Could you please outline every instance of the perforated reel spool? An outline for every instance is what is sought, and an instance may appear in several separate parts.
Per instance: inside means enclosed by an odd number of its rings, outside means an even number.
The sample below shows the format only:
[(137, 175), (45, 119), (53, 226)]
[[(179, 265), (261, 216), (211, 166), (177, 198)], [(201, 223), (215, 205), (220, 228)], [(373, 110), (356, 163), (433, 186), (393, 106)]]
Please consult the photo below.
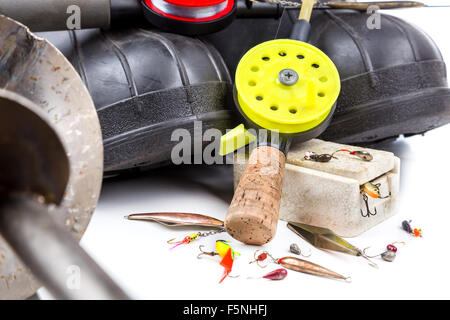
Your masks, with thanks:
[(258, 126), (266, 129), (277, 130), (281, 133), (290, 134), (300, 134), (313, 129), (329, 118), (340, 92), (340, 78), (336, 67), (330, 58), (319, 49), (307, 43), (295, 40), (285, 39), (279, 39), (262, 43), (249, 50), (242, 58), (237, 68), (235, 82), (237, 99), (240, 109), (249, 120)]

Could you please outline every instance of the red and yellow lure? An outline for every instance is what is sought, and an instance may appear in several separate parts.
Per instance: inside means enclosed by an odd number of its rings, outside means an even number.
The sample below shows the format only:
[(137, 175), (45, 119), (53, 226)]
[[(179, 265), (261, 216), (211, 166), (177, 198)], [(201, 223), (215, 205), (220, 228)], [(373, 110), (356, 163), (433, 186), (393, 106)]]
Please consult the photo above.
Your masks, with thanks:
[(220, 283), (231, 273), (234, 260), (235, 257), (241, 254), (235, 251), (234, 251), (228, 243), (228, 241), (222, 240), (216, 240), (215, 251), (209, 252), (203, 251), (203, 244), (199, 248), (201, 252), (198, 256), (199, 259), (201, 255), (218, 256), (222, 257), (220, 263), (224, 268), (224, 272), (222, 277), (219, 282)]
[(200, 232), (194, 233), (186, 237), (179, 241), (175, 241), (175, 239), (171, 239), (166, 242), (170, 244), (174, 244), (176, 245), (170, 248), (171, 250), (181, 245), (186, 244), (193, 242), (199, 238), (204, 237), (205, 237), (219, 233), (225, 232), (225, 228), (221, 228), (216, 230), (205, 232)]
[(180, 245), (187, 244), (188, 244), (196, 240), (199, 236), (199, 234), (198, 233), (194, 233), (190, 235), (185, 237), (183, 240), (179, 241), (174, 241), (175, 239), (168, 240), (167, 243), (171, 244), (175, 244), (176, 245), (170, 248), (171, 250)]

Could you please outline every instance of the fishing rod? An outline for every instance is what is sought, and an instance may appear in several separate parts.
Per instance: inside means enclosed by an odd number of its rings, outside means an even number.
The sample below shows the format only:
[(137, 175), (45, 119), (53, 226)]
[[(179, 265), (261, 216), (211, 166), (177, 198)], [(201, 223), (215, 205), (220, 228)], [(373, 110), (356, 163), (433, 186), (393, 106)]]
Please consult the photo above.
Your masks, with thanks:
[[(380, 9), (424, 8), (437, 8), (450, 7), (450, 5), (431, 5), (416, 1), (396, 1), (382, 2), (378, 1), (364, 2), (351, 2), (331, 1), (326, 2), (317, 2), (313, 9), (344, 9), (351, 10), (366, 11), (372, 6), (376, 6)], [(302, 6), (302, 1), (295, 1), (273, 0), (249, 0), (252, 2), (269, 3), (277, 5), (277, 4), (281, 5), (285, 8), (298, 8)]]

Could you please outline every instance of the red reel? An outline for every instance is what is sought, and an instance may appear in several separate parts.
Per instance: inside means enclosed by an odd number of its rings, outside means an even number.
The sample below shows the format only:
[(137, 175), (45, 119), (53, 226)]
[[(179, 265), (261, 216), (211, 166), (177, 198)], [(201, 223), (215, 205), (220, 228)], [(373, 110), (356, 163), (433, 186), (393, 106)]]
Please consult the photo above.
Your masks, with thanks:
[(154, 25), (162, 29), (173, 32), (190, 35), (195, 35), (215, 32), (227, 26), (233, 20), (236, 9), (236, 0), (143, 0), (144, 12), (147, 19)]

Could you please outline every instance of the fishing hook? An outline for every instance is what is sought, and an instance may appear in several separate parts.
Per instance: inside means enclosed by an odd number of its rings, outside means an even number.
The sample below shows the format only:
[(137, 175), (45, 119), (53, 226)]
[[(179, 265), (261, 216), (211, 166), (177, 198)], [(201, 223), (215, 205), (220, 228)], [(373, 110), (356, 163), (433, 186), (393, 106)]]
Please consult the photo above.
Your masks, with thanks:
[(377, 210), (375, 206), (374, 208), (375, 212), (373, 214), (370, 210), (368, 200), (368, 196), (364, 193), (362, 194), (363, 198), (364, 202), (365, 202), (367, 214), (365, 216), (362, 209), (360, 209), (362, 217), (366, 217), (375, 216), (377, 214)]
[(369, 259), (374, 257), (370, 257), (365, 254), (365, 249), (361, 252), (361, 256), (368, 261), (369, 265), (372, 267), (373, 267), (377, 269), (379, 268), (377, 264), (371, 260)]
[(204, 245), (200, 245), (199, 248), (199, 250), (202, 252), (198, 254), (197, 258), (200, 259), (200, 256), (204, 255), (208, 255), (213, 257), (219, 254), (215, 252), (208, 252), (203, 250)]

